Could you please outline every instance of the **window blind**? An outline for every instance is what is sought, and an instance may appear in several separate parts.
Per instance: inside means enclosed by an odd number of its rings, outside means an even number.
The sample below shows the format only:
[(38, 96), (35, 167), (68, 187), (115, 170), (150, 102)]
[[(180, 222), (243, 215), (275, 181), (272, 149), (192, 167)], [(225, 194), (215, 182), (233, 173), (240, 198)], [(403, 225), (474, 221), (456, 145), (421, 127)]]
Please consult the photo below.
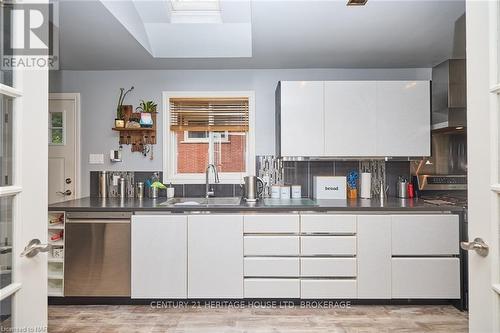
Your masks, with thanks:
[(248, 98), (244, 97), (234, 97), (232, 98), (170, 98), (170, 129), (173, 131), (232, 131), (243, 132), (248, 131), (249, 123), (249, 105)]

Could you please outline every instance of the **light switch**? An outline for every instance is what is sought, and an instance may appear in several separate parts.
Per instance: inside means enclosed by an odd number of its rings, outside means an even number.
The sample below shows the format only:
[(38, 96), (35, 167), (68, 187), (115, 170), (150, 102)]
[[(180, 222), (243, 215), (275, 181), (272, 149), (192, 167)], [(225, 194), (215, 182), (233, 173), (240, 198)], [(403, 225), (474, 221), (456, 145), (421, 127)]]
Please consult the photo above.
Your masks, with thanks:
[(89, 154), (89, 164), (104, 164), (104, 154)]

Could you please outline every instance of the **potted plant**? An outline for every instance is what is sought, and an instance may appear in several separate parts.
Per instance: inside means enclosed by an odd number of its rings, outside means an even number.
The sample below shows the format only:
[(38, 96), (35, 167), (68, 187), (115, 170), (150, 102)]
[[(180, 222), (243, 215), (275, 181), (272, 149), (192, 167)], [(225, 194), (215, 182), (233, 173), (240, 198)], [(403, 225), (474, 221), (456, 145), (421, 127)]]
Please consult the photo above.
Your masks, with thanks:
[(141, 100), (141, 101), (140, 105), (135, 110), (140, 112), (140, 123), (141, 127), (145, 127), (147, 128), (152, 127), (154, 122), (153, 115), (153, 114), (157, 112), (157, 104), (152, 101), (147, 101)]
[(152, 101), (147, 101), (141, 100), (141, 102), (137, 108), (136, 107), (136, 111), (138, 111), (142, 113), (156, 113), (157, 111), (157, 104)]
[(124, 88), (120, 88), (120, 93), (116, 111), (115, 126), (115, 127), (120, 128), (121, 126), (121, 128), (125, 127), (125, 115), (126, 115), (130, 116), (133, 110), (133, 106), (131, 105), (123, 105), (124, 100), (127, 94), (131, 92), (134, 88), (133, 86), (128, 90), (126, 92)]

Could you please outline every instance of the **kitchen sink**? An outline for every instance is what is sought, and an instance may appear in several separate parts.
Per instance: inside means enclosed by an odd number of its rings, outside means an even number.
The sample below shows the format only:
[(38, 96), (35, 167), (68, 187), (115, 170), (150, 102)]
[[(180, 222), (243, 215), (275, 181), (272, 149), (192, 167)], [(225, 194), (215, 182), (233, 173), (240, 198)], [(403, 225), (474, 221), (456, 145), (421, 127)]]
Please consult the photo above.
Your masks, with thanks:
[(241, 197), (212, 197), (208, 198), (173, 198), (166, 201), (159, 205), (174, 206), (197, 206), (201, 205), (206, 206), (234, 206), (239, 205), (241, 201)]

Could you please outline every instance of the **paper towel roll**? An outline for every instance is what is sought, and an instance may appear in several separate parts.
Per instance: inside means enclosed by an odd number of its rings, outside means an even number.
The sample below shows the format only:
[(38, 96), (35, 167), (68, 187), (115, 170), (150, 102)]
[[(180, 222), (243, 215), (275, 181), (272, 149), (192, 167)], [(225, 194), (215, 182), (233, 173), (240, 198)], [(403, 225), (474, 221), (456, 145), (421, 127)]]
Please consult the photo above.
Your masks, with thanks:
[(371, 173), (361, 173), (361, 190), (360, 197), (363, 198), (367, 198), (367, 199), (371, 198)]

